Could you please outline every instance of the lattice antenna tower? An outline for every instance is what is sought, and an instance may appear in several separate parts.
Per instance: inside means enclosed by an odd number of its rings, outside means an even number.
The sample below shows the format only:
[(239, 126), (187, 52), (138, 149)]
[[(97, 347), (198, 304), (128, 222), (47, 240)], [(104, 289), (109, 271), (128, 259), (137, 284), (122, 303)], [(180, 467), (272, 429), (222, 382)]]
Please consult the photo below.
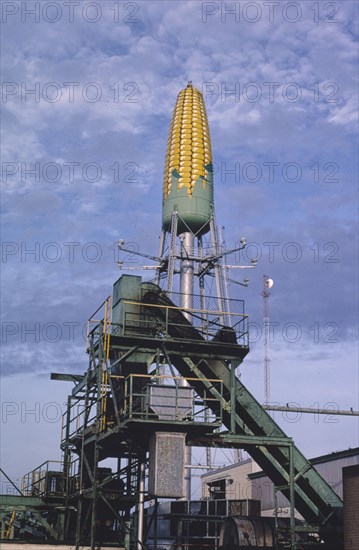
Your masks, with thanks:
[(263, 289), (261, 295), (263, 298), (263, 318), (264, 340), (264, 403), (269, 405), (270, 397), (270, 369), (269, 346), (269, 298), (270, 294), (269, 290), (273, 287), (273, 280), (266, 275), (263, 275)]

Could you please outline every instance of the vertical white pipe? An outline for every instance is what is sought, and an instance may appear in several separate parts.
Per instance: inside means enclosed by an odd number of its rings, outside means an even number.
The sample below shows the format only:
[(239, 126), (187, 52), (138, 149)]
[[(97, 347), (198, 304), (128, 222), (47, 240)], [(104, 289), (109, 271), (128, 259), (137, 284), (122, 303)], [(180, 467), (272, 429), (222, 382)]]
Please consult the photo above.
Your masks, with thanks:
[[(186, 308), (193, 308), (194, 271), (194, 262), (190, 259), (183, 258), (181, 261), (180, 274), (181, 307)], [(187, 232), (181, 235), (182, 245), (181, 256), (187, 257), (187, 254), (190, 258), (194, 256), (194, 236), (191, 232)], [(190, 500), (191, 498), (191, 470), (189, 466), (188, 468), (185, 468), (185, 477), (184, 481), (185, 489), (185, 499)], [(185, 465), (190, 466), (191, 464), (191, 447), (185, 447)], [(183, 379), (180, 384), (183, 387), (189, 386), (187, 381)], [(191, 321), (191, 314), (184, 311), (184, 315)]]
[(137, 550), (143, 550), (143, 537), (144, 515), (144, 503), (145, 481), (145, 463), (141, 462), (139, 466), (139, 481), (138, 479), (139, 496), (137, 508), (138, 519), (137, 528)]
[[(193, 258), (194, 254), (194, 235), (190, 232), (186, 232), (181, 235), (181, 239), (182, 243), (181, 252), (182, 257), (180, 271), (180, 281), (181, 303), (181, 307), (186, 308), (192, 308), (193, 306), (194, 271), (194, 263), (192, 259), (186, 259), (187, 255)], [(185, 312), (185, 316), (191, 321), (191, 316)]]

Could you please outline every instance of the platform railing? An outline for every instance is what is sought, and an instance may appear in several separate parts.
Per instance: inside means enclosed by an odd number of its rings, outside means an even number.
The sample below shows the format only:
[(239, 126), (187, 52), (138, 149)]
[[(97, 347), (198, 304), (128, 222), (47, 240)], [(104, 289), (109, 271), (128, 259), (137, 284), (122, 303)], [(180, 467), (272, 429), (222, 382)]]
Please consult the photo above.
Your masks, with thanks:
[(216, 400), (209, 392), (202, 398), (197, 397), (190, 383), (196, 379), (187, 378), (190, 387), (181, 387), (179, 382), (183, 379), (179, 376), (131, 374), (124, 379), (111, 374), (112, 379), (121, 378), (122, 392), (123, 397), (117, 402), (120, 415), (123, 420), (136, 419), (146, 421), (164, 421), (177, 422), (208, 423), (220, 426), (222, 422), (223, 383), (220, 379), (210, 379), (206, 380), (211, 386), (216, 388), (220, 397)]
[[(152, 373), (148, 375), (144, 374), (131, 374), (126, 377), (116, 374), (109, 374), (114, 388), (120, 423), (133, 419), (148, 421), (157, 421), (207, 423), (220, 426), (222, 422), (223, 392), (223, 381), (216, 379), (206, 379), (206, 383), (217, 390), (218, 398), (214, 398), (210, 391), (206, 392), (203, 398), (197, 397), (192, 387), (180, 387), (181, 377), (172, 375)], [(85, 427), (86, 409), (83, 401), (76, 401), (71, 405), (63, 416), (61, 441), (63, 449), (68, 443), (73, 443), (88, 433), (95, 430), (103, 431), (108, 427), (112, 427), (116, 422), (112, 393), (108, 385), (106, 409), (98, 418), (97, 409), (94, 404), (90, 413), (87, 418)], [(196, 379), (187, 379), (189, 384)]]
[[(249, 343), (248, 323), (248, 315), (241, 312), (224, 312), (216, 309), (210, 310), (195, 308), (187, 308), (170, 305), (151, 304), (127, 300), (123, 300), (123, 326), (122, 331), (124, 335), (149, 335), (153, 337), (167, 339), (172, 329), (185, 330), (189, 328), (189, 323), (196, 328), (203, 339), (207, 342), (226, 343), (226, 337), (231, 344), (236, 344), (247, 347)], [(182, 321), (178, 322), (173, 322), (173, 313), (177, 311), (185, 315), (186, 322)], [(160, 310), (163, 323), (158, 323), (158, 314)], [(229, 322), (226, 324), (223, 323), (224, 314)], [(134, 306), (138, 306), (138, 312), (134, 311)], [(243, 307), (242, 301), (238, 301), (241, 305)]]
[(90, 351), (90, 343), (91, 335), (96, 334), (97, 338), (103, 337), (103, 344), (105, 360), (108, 360), (110, 343), (110, 333), (112, 306), (112, 297), (108, 296), (90, 317), (87, 322), (86, 341), (86, 350)]
[[(62, 443), (72, 439), (82, 437), (85, 428), (86, 408), (83, 402), (76, 401), (69, 407), (62, 417), (61, 440)], [(97, 417), (96, 406), (93, 404), (93, 410), (86, 420), (86, 426), (91, 430), (91, 426), (95, 424)]]
[[(98, 487), (106, 494), (110, 493), (112, 497), (136, 496), (138, 487), (137, 481), (138, 469), (138, 461), (127, 460), (125, 465), (118, 471), (112, 471), (111, 468), (100, 468), (98, 479)], [(85, 484), (83, 478), (81, 486), (81, 461), (78, 457), (70, 463), (69, 472), (68, 494), (73, 495), (81, 492), (88, 491), (92, 488), (89, 483)]]
[(63, 471), (63, 461), (46, 461), (36, 468), (23, 476), (21, 487), (21, 491), (24, 496), (36, 496), (40, 497), (47, 496), (61, 496), (65, 494), (66, 490), (65, 479)]

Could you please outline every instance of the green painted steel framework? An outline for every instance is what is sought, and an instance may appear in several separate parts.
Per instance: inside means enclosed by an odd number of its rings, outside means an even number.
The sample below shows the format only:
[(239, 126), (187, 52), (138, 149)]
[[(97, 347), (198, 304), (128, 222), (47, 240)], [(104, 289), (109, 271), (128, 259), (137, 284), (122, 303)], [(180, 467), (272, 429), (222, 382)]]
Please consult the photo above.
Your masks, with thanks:
[[(121, 502), (122, 518), (129, 530), (129, 512), (138, 500), (138, 467), (145, 459), (151, 434), (155, 431), (186, 431), (188, 446), (241, 447), (253, 457), (291, 504), (291, 548), (297, 548), (294, 509), (298, 510), (308, 523), (308, 532), (317, 532), (326, 543), (326, 548), (338, 548), (342, 535), (342, 501), (306, 459), (235, 375), (235, 369), (249, 351), (247, 342), (239, 344), (230, 339), (213, 338), (207, 341), (199, 329), (188, 320), (188, 312), (181, 311), (158, 286), (142, 282), (139, 294), (134, 297), (132, 291), (126, 297), (126, 283), (120, 301), (122, 305), (120, 323), (112, 325), (110, 346), (112, 361), (109, 371), (109, 392), (107, 397), (112, 399), (112, 426), (109, 422), (102, 433), (98, 427), (101, 423), (101, 373), (103, 369), (103, 336), (94, 333), (90, 351), (90, 367), (83, 380), (75, 386), (70, 399), (84, 398), (86, 412), (82, 430), (73, 438), (70, 433), (70, 415), (67, 435), (63, 443), (65, 455), (75, 451), (80, 457), (82, 482), (87, 476), (89, 487), (70, 497), (77, 511), (77, 545), (84, 541), (82, 537), (86, 530), (86, 521), (91, 527), (90, 544), (94, 547), (96, 539), (96, 509), (100, 500), (105, 501), (98, 478), (98, 462), (105, 457), (114, 456), (135, 465), (125, 483), (125, 490), (117, 505)], [(125, 366), (132, 357), (131, 369), (139, 373), (138, 366), (146, 363), (148, 370), (151, 364), (163, 361), (175, 368), (180, 375), (188, 380), (198, 396), (208, 405), (217, 421), (212, 424), (173, 420), (158, 421), (141, 413), (137, 418), (132, 410), (124, 414), (124, 405), (119, 409), (114, 382), (126, 372)], [(90, 404), (96, 406), (97, 428), (87, 427), (90, 416)], [(130, 389), (132, 404), (142, 391)], [(224, 432), (217, 432), (219, 421), (228, 429)], [(123, 276), (124, 280), (131, 283), (130, 276)]]
[[(289, 547), (294, 550), (303, 548), (298, 541), (299, 529), (294, 520), (294, 509), (298, 510), (307, 522), (307, 532), (318, 534), (325, 543), (321, 548), (336, 550), (342, 546), (342, 501), (235, 375), (235, 370), (249, 352), (246, 314), (242, 311), (236, 332), (201, 311), (190, 312), (178, 306), (155, 284), (142, 282), (140, 277), (125, 275), (115, 284), (112, 322), (100, 317), (89, 331), (88, 345), (89, 367), (84, 375), (54, 374), (53, 379), (74, 382), (74, 387), (68, 398), (61, 445), (64, 454), (63, 473), (65, 489), (54, 501), (62, 520), (56, 520), (62, 531), (51, 534), (52, 525), (47, 530), (49, 538), (75, 543), (77, 548), (88, 543), (93, 550), (110, 534), (116, 533), (116, 540), (112, 542), (127, 549), (143, 546), (136, 538), (136, 520), (139, 516), (139, 500), (152, 498), (143, 489), (140, 477), (148, 456), (149, 442), (152, 433), (160, 431), (177, 431), (186, 433), (186, 444), (190, 446), (241, 448), (247, 451), (290, 502), (291, 512)], [(148, 390), (159, 385), (163, 363), (173, 370), (172, 383), (176, 389), (179, 375), (187, 380), (195, 393), (196, 411), (185, 419), (172, 413), (160, 418), (148, 408)], [(101, 467), (101, 461), (107, 458), (117, 458), (117, 472)], [(46, 503), (46, 495), (27, 501), (34, 509)], [(6, 512), (24, 505), (25, 496), (19, 496), (22, 502), (8, 501)], [(210, 333), (208, 327), (215, 324), (216, 333)], [(115, 288), (120, 281), (120, 294)]]

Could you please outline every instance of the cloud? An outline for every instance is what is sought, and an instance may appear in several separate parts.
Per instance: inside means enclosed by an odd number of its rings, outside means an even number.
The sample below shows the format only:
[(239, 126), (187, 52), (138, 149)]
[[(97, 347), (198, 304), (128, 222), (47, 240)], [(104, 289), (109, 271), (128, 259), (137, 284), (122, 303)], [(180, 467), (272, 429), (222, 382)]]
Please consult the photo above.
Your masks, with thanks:
[(356, 127), (357, 119), (358, 107), (357, 97), (352, 96), (345, 105), (337, 108), (334, 112), (329, 118), (329, 122), (340, 125), (349, 125), (353, 124), (354, 129), (354, 123)]

